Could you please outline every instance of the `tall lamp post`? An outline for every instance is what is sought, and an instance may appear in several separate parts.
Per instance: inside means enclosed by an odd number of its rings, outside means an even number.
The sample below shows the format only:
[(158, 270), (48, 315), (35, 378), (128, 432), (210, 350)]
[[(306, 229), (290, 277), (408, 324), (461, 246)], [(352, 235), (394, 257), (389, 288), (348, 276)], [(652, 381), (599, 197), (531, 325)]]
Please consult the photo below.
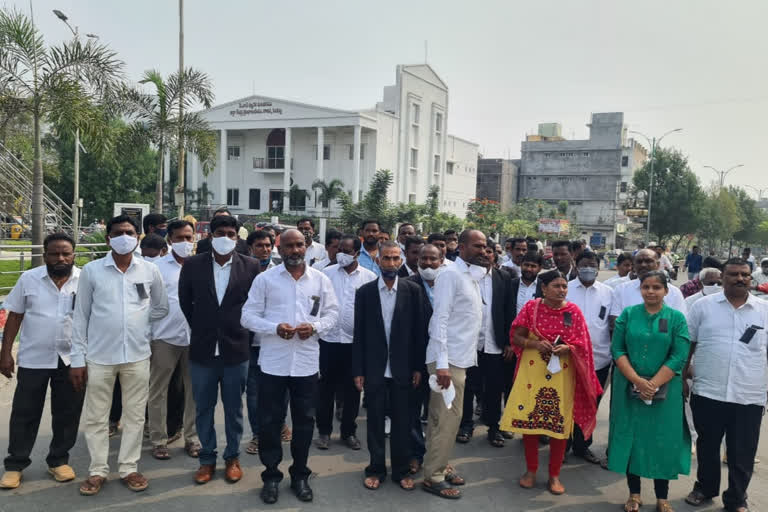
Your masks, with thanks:
[(757, 194), (757, 200), (760, 201), (763, 199), (763, 195), (767, 190), (768, 192), (768, 187), (760, 189), (750, 185), (744, 185), (744, 186), (753, 190), (758, 193)]
[[(79, 168), (80, 160), (79, 155), (81, 146), (80, 141), (80, 132), (79, 127), (76, 127), (75, 136), (73, 191), (72, 218), (73, 238), (75, 242), (79, 242), (79, 232), (80, 226), (79, 211), (80, 207), (79, 186)], [(53, 12), (70, 30), (74, 36), (75, 40), (79, 42), (79, 32), (78, 27), (72, 27), (68, 22), (68, 17), (62, 11), (54, 9)], [(98, 39), (98, 36), (91, 34), (86, 34), (88, 38)], [(79, 81), (79, 73), (76, 68), (76, 76)]]
[(704, 166), (704, 167), (712, 170), (718, 175), (719, 183), (719, 188), (723, 188), (725, 179), (729, 173), (737, 168), (743, 167), (743, 164), (738, 164), (724, 171), (722, 171), (712, 166)]
[(650, 179), (649, 183), (646, 231), (645, 242), (646, 248), (650, 240), (651, 214), (654, 173), (655, 153), (656, 148), (666, 136), (676, 132), (681, 132), (683, 128), (676, 128), (665, 133), (659, 138), (654, 137), (650, 138), (646, 135), (637, 131), (629, 130), (629, 133), (631, 133), (642, 136), (648, 143), (651, 148), (650, 173)]

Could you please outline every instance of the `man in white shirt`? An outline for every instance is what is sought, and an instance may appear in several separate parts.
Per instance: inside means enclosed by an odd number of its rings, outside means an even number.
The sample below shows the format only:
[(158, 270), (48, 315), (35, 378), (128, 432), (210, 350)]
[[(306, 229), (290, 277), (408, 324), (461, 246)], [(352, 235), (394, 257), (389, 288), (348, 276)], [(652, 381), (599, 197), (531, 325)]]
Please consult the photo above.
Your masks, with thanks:
[(756, 289), (761, 285), (768, 283), (768, 258), (762, 258), (760, 268), (755, 270), (752, 274), (752, 285), (756, 295), (760, 297), (765, 298), (766, 294), (763, 292)]
[[(640, 277), (651, 271), (659, 269), (659, 256), (653, 249), (641, 249), (634, 255), (634, 270), (636, 274), (636, 278), (621, 284), (613, 290), (613, 296), (610, 314), (612, 318), (611, 322), (615, 321), (625, 308), (643, 303), (642, 296), (640, 290)], [(682, 293), (675, 285), (668, 284), (668, 293), (664, 298), (664, 302), (670, 307), (681, 312), (685, 315), (687, 310)]]
[(602, 283), (613, 289), (622, 283), (630, 280), (629, 276), (632, 270), (632, 255), (628, 252), (622, 252), (618, 257), (616, 267), (617, 275), (610, 278)]
[(74, 311), (70, 377), (76, 390), (86, 388), (84, 432), (91, 459), (88, 477), (80, 487), (80, 493), (87, 496), (98, 494), (109, 473), (108, 457), (109, 449), (109, 416), (115, 379), (119, 376), (122, 393), (122, 418), (123, 428), (118, 462), (121, 479), (133, 491), (142, 491), (148, 487), (148, 480), (137, 471), (137, 464), (140, 457), (150, 372), (150, 322), (164, 318), (168, 312), (168, 301), (162, 277), (156, 265), (133, 256), (138, 240), (138, 228), (133, 218), (122, 215), (112, 218), (107, 225), (107, 242), (111, 250), (104, 258), (88, 263), (81, 271)]
[(337, 263), (336, 256), (339, 250), (339, 244), (343, 234), (336, 230), (332, 229), (326, 232), (325, 245), (326, 255), (320, 260), (313, 263), (311, 267), (321, 271), (330, 265), (334, 265)]
[(724, 508), (729, 511), (747, 511), (747, 488), (751, 479), (768, 389), (768, 364), (766, 360), (768, 317), (768, 303), (750, 294), (751, 270), (746, 261), (740, 258), (733, 258), (726, 262), (723, 271), (723, 292), (702, 298), (693, 305), (688, 316), (688, 323), (692, 345), (691, 355), (695, 360), (691, 405), (695, 427), (698, 434), (697, 445), (698, 470), (695, 486), (685, 501), (696, 506), (710, 503), (719, 493), (721, 468), (720, 447), (724, 435), (727, 443), (728, 487), (722, 496)]
[(278, 501), (278, 488), (284, 474), (277, 468), (283, 458), (280, 433), (287, 406), (284, 397), (287, 389), (290, 395), (291, 415), (293, 423), (293, 436), (291, 441), (292, 465), (289, 469), (294, 493), (302, 501), (311, 501), (314, 495), (307, 481), (312, 472), (306, 465), (313, 434), (319, 364), (319, 336), (326, 336), (338, 322), (339, 310), (332, 283), (325, 274), (309, 267), (305, 262), (305, 238), (300, 231), (289, 229), (282, 234), (280, 250), (284, 263), (261, 274), (254, 280), (241, 316), (242, 326), (261, 336), (260, 362), (261, 372), (259, 391), (259, 450), (261, 461), (266, 467), (262, 475), (264, 486), (261, 493), (262, 500), (269, 505)]
[[(578, 278), (568, 283), (568, 290), (567, 299), (578, 306), (584, 315), (592, 343), (595, 372), (604, 390), (610, 372), (612, 360), (611, 349), (611, 332), (609, 318), (612, 302), (612, 289), (604, 284), (597, 281), (598, 269), (598, 256), (590, 251), (584, 251), (577, 257), (576, 264)], [(591, 451), (592, 438), (585, 439), (581, 430), (578, 425), (574, 425), (573, 440), (573, 454), (593, 464), (598, 464), (602, 461)], [(601, 394), (598, 398), (598, 406), (602, 396)]]
[(55, 233), (45, 237), (43, 259), (45, 265), (24, 272), (4, 302), (4, 307), (8, 312), (0, 354), (0, 373), (11, 380), (14, 372), (13, 344), (20, 329), (21, 335), (18, 351), (18, 367), (16, 387), (10, 412), (8, 454), (4, 462), (6, 472), (0, 481), (0, 488), (11, 489), (19, 487), (23, 470), (31, 464), (30, 456), (37, 435), (49, 384), (51, 389), (51, 409), (53, 436), (46, 461), (49, 473), (60, 483), (75, 479), (74, 470), (68, 465), (69, 451), (76, 441), (84, 395), (83, 391), (74, 389), (68, 377), (70, 359), (72, 315), (80, 270), (74, 267), (74, 241), (66, 233)]
[(304, 235), (306, 247), (305, 256), (305, 260), (310, 267), (314, 265), (315, 262), (318, 262), (324, 259), (328, 256), (324, 247), (318, 243), (314, 242), (313, 238), (315, 234), (315, 230), (314, 221), (309, 218), (302, 218), (297, 224), (297, 229)]
[(169, 305), (169, 312), (166, 317), (152, 322), (152, 333), (148, 406), (148, 413), (150, 440), (153, 446), (153, 455), (156, 459), (165, 460), (170, 458), (167, 446), (168, 438), (166, 425), (169, 395), (168, 390), (171, 377), (176, 369), (179, 369), (184, 391), (183, 424), (185, 443), (185, 450), (191, 457), (197, 457), (200, 449), (195, 423), (195, 405), (189, 371), (189, 326), (180, 308), (178, 290), (179, 277), (186, 258), (192, 256), (194, 245), (194, 227), (189, 221), (176, 220), (168, 224), (167, 235), (172, 248), (169, 254), (155, 261), (164, 281)]
[(686, 308), (690, 311), (693, 305), (703, 297), (713, 295), (722, 292), (722, 274), (720, 270), (716, 268), (709, 267), (700, 271), (698, 276), (703, 286), (702, 290), (686, 298), (685, 299)]
[(446, 257), (447, 251), (447, 247), (446, 236), (441, 233), (431, 233), (427, 239), (427, 243), (433, 245), (439, 249), (441, 253), (441, 269), (443, 270), (453, 265), (455, 262), (451, 260)]
[(528, 245), (525, 238), (511, 238), (504, 243), (508, 246), (507, 255), (507, 259), (501, 266), (511, 268), (516, 271), (516, 276), (519, 277), (521, 273), (521, 267), (523, 258), (528, 251)]
[(343, 235), (336, 258), (338, 263), (325, 268), (323, 272), (331, 281), (339, 306), (339, 319), (330, 332), (320, 339), (320, 370), (319, 391), (316, 420), (319, 436), (316, 445), (319, 449), (328, 450), (333, 427), (334, 395), (339, 394), (343, 405), (340, 429), (341, 439), (345, 445), (354, 450), (362, 448), (356, 436), (356, 421), (360, 404), (360, 393), (354, 385), (351, 369), (354, 327), (355, 293), (364, 284), (376, 279), (376, 274), (360, 266), (357, 260), (361, 246), (359, 238), (353, 235)]
[[(424, 489), (442, 497), (454, 499), (462, 494), (449, 483), (460, 485), (465, 481), (448, 467), (462, 415), (466, 369), (477, 365), (477, 341), (482, 325), (482, 299), (478, 283), (486, 275), (489, 262), (486, 253), (486, 237), (481, 231), (468, 229), (462, 232), (459, 238), (460, 255), (452, 265), (443, 270), (434, 286), (434, 310), (429, 326), (429, 340), (426, 359), (428, 373), (435, 376), (441, 392), (432, 391), (430, 399), (427, 438), (427, 450), (424, 462)], [(450, 409), (446, 406), (443, 396), (452, 387), (456, 392)]]

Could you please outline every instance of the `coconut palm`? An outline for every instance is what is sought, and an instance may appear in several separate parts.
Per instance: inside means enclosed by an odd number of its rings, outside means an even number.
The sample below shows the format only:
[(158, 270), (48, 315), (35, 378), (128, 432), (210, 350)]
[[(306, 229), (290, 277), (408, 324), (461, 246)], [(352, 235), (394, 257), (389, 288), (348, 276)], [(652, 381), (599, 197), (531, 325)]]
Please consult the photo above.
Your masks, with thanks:
[[(139, 87), (124, 87), (121, 93), (125, 109), (133, 121), (132, 125), (137, 137), (145, 139), (158, 147), (158, 167), (156, 187), (155, 209), (160, 212), (163, 208), (163, 190), (164, 158), (165, 152), (179, 146), (179, 135), (183, 138), (183, 149), (196, 153), (201, 161), (203, 174), (207, 176), (212, 168), (215, 155), (215, 141), (206, 120), (198, 113), (189, 111), (193, 106), (200, 105), (209, 109), (214, 99), (211, 80), (206, 73), (192, 68), (186, 68), (181, 75), (177, 72), (164, 79), (158, 70), (150, 70), (145, 72), (139, 84), (151, 84), (155, 90), (149, 94)], [(185, 112), (180, 119), (178, 114), (180, 101)]]
[[(5, 8), (0, 11), (0, 88), (5, 94), (25, 100), (23, 104), (33, 119), (34, 151), (32, 201), (32, 244), (42, 245), (44, 233), (44, 177), (41, 153), (41, 122), (50, 121), (54, 129), (58, 126), (78, 127), (84, 134), (97, 133), (105, 118), (103, 110), (93, 108), (93, 103), (109, 97), (121, 77), (123, 65), (114, 52), (105, 45), (93, 40), (82, 43), (77, 39), (54, 46), (46, 46), (43, 37), (29, 17), (17, 10)], [(42, 263), (38, 249), (32, 263), (36, 265)]]
[(330, 218), (331, 208), (331, 202), (342, 197), (344, 194), (344, 183), (338, 179), (334, 179), (329, 182), (320, 179), (316, 179), (312, 184), (312, 189), (321, 191), (318, 198), (325, 209), (326, 207), (328, 211), (326, 216)]

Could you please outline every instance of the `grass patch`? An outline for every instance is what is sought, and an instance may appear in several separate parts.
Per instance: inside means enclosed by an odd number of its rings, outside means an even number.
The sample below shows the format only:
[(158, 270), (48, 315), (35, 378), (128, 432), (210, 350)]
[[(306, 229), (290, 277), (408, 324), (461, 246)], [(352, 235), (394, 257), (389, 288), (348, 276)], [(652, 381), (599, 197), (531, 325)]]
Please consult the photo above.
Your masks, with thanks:
[[(6, 295), (10, 292), (10, 288), (14, 286), (21, 275), (18, 271), (20, 270), (20, 265), (19, 260), (0, 260), (0, 272), (15, 272), (13, 273), (0, 273), (0, 295)], [(92, 260), (88, 257), (76, 257), (76, 265), (81, 268), (87, 263)], [(28, 270), (31, 266), (31, 255), (29, 258), (25, 257), (25, 270)]]

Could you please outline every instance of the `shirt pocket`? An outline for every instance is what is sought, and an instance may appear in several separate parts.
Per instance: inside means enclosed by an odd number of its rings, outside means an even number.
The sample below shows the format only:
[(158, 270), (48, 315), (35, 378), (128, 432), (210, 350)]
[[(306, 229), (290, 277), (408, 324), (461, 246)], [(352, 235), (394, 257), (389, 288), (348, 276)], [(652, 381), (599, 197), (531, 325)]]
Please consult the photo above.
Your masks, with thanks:
[(136, 279), (126, 282), (126, 298), (128, 303), (142, 307), (140, 308), (148, 307), (150, 300), (150, 293), (152, 281), (147, 279)]

